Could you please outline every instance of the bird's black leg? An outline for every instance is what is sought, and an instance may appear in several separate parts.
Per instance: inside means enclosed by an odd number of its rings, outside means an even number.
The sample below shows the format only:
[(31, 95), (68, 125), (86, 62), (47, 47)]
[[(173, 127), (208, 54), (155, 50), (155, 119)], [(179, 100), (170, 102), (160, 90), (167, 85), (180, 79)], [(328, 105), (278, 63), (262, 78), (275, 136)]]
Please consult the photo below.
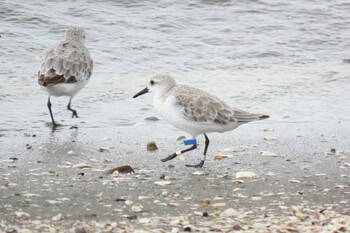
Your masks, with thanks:
[(71, 110), (73, 114), (72, 113), (72, 118), (76, 117), (77, 118), (78, 118), (77, 111), (71, 108), (71, 103), (72, 99), (70, 99), (69, 104), (68, 102), (67, 108), (70, 112)]
[(165, 162), (173, 159), (179, 155), (195, 149), (197, 148), (197, 144), (194, 144), (194, 145), (188, 148), (178, 152), (176, 152), (167, 157), (163, 159), (160, 160), (163, 162)]
[(204, 164), (206, 157), (207, 150), (209, 145), (209, 141), (210, 143), (209, 139), (205, 133), (204, 135), (205, 139), (205, 143), (204, 154), (203, 154), (204, 156), (200, 163), (195, 165), (185, 165), (188, 167), (201, 168)]
[(47, 104), (49, 111), (50, 115), (52, 120), (53, 128), (57, 127), (58, 125), (54, 120), (54, 119), (51, 108), (52, 105), (50, 101), (50, 97), (49, 95)]

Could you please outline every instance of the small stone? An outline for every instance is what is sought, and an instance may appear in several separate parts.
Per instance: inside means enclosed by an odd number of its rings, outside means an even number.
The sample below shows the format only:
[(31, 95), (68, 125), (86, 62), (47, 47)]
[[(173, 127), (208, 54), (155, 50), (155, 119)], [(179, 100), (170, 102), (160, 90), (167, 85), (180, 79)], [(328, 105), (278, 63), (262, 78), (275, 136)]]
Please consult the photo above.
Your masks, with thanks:
[(118, 198), (114, 200), (117, 202), (125, 202), (127, 200), (122, 198)]
[(141, 212), (143, 210), (143, 206), (139, 205), (135, 205), (131, 207), (131, 210), (134, 212)]
[(87, 233), (87, 232), (83, 226), (79, 227), (81, 226), (75, 228), (75, 233)]
[(67, 152), (69, 155), (73, 155), (75, 153), (73, 151), (69, 151)]
[(30, 149), (32, 149), (32, 145), (28, 144), (26, 144), (26, 148), (29, 150)]
[(192, 230), (190, 226), (188, 226), (184, 228), (184, 231), (187, 232), (191, 232)]
[(152, 121), (158, 121), (159, 119), (157, 117), (153, 116), (149, 117), (146, 117), (145, 120)]
[(205, 199), (201, 200), (200, 204), (203, 206), (209, 206), (211, 204), (211, 200), (209, 199)]
[(153, 151), (158, 150), (158, 148), (155, 142), (151, 142), (147, 143), (147, 150), (149, 151)]
[(235, 225), (234, 225), (232, 229), (236, 231), (240, 231), (244, 229), (238, 224), (237, 224)]
[(136, 220), (137, 218), (137, 216), (133, 215), (125, 217), (129, 220)]
[(100, 147), (99, 150), (99, 152), (105, 152), (103, 153), (110, 152), (110, 148), (106, 147)]

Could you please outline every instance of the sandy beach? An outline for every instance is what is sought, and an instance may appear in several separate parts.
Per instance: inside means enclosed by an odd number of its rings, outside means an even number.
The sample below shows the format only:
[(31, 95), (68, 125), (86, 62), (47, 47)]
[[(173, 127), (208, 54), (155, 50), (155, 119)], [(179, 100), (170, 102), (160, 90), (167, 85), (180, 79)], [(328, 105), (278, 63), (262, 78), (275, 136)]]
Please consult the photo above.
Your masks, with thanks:
[[(214, 0), (186, 1), (87, 1), (83, 0), (52, 2), (16, 0), (3, 0), (0, 9), (0, 232), (12, 233), (49, 232), (201, 232), (350, 232), (350, 142), (349, 21), (350, 4), (345, 0), (312, 2), (303, 0), (293, 1), (218, 1)], [(197, 164), (202, 158), (204, 138), (200, 136), (198, 149), (166, 163), (159, 160), (185, 147), (179, 137), (190, 137), (162, 120), (153, 107), (151, 94), (135, 99), (131, 97), (145, 87), (152, 75), (169, 72), (179, 83), (202, 89), (224, 100), (228, 105), (251, 112), (270, 115), (269, 119), (244, 125), (231, 132), (220, 134), (209, 134), (210, 142), (206, 164), (200, 169), (187, 168), (185, 164)], [(63, 40), (64, 32), (71, 26), (84, 27), (86, 34), (85, 43), (94, 61), (94, 69), (90, 81), (72, 101), (72, 108), (76, 109), (80, 118), (71, 119), (71, 112), (67, 111), (68, 98), (51, 98), (55, 120), (63, 126), (52, 132), (47, 104), (47, 93), (38, 86), (37, 75), (41, 57), (47, 50)], [(112, 169), (124, 165), (130, 166), (136, 173), (106, 173)], [(146, 145), (154, 141), (159, 149), (149, 152)]]
[[(346, 232), (348, 228), (350, 208), (349, 197), (349, 181), (350, 150), (345, 142), (349, 140), (349, 136), (341, 133), (342, 125), (334, 126), (332, 132), (322, 130), (313, 123), (295, 124), (292, 128), (287, 124), (268, 124), (260, 123), (242, 126), (234, 132), (223, 134), (212, 134), (209, 157), (203, 169), (185, 168), (185, 163), (194, 163), (200, 159), (202, 144), (195, 152), (185, 155), (185, 160), (176, 159), (163, 164), (160, 159), (184, 146), (176, 139), (184, 134), (161, 121), (152, 122), (144, 120), (138, 125), (127, 127), (122, 130), (106, 130), (63, 127), (52, 134), (48, 127), (46, 133), (26, 132), (6, 132), (1, 137), (3, 148), (0, 175), (1, 194), (0, 225), (2, 232), (116, 232), (120, 231), (133, 232), (140, 230), (157, 232), (184, 231), (198, 231), (287, 232), (309, 232), (313, 231)], [(106, 170), (128, 163), (136, 173), (122, 174), (107, 174)], [(236, 174), (243, 171), (253, 172), (258, 176), (250, 178), (236, 178)], [(155, 141), (159, 149), (155, 151), (147, 151), (146, 146), (149, 141)]]

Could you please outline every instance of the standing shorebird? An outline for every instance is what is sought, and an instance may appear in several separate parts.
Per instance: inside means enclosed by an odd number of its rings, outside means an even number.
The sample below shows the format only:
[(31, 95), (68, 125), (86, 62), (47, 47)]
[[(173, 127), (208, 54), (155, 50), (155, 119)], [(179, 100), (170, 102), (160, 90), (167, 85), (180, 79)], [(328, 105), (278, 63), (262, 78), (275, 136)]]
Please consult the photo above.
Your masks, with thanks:
[(163, 162), (171, 160), (183, 153), (193, 150), (197, 148), (197, 143), (195, 139), (199, 134), (203, 134), (205, 138), (204, 156), (200, 163), (195, 165), (185, 165), (189, 167), (201, 168), (204, 164), (209, 143), (209, 139), (206, 133), (215, 132), (223, 132), (230, 131), (243, 124), (253, 121), (266, 119), (270, 116), (259, 114), (254, 114), (231, 107), (218, 98), (204, 91), (184, 85), (177, 85), (174, 79), (168, 75), (161, 74), (153, 77), (150, 79), (148, 86), (132, 97), (135, 98), (148, 92), (153, 93), (153, 103), (156, 108), (164, 119), (177, 128), (188, 133), (194, 137), (193, 146), (183, 150), (176, 152), (161, 160)]
[(59, 97), (62, 96), (69, 96), (69, 102), (67, 106), (67, 109), (72, 112), (72, 118), (74, 117), (78, 118), (77, 111), (71, 108), (71, 103), (73, 98), (88, 82), (91, 76), (93, 68), (93, 62), (87, 49), (84, 44), (85, 42), (85, 33), (83, 29), (78, 27), (71, 27), (66, 31), (64, 40), (55, 47), (46, 52), (43, 57), (40, 69), (38, 73), (38, 82), (41, 87), (47, 91), (49, 95), (47, 104), (50, 114), (52, 122), (54, 128), (58, 126), (54, 119), (51, 108), (52, 105), (50, 101), (51, 96)]

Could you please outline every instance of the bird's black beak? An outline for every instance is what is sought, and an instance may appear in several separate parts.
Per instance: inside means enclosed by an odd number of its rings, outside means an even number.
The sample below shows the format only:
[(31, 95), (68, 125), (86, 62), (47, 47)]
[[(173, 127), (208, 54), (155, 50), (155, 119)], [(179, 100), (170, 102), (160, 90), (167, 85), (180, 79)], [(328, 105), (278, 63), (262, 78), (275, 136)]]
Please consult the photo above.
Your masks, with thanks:
[(145, 88), (133, 96), (133, 98), (137, 98), (137, 97), (146, 93), (149, 91), (148, 87)]

